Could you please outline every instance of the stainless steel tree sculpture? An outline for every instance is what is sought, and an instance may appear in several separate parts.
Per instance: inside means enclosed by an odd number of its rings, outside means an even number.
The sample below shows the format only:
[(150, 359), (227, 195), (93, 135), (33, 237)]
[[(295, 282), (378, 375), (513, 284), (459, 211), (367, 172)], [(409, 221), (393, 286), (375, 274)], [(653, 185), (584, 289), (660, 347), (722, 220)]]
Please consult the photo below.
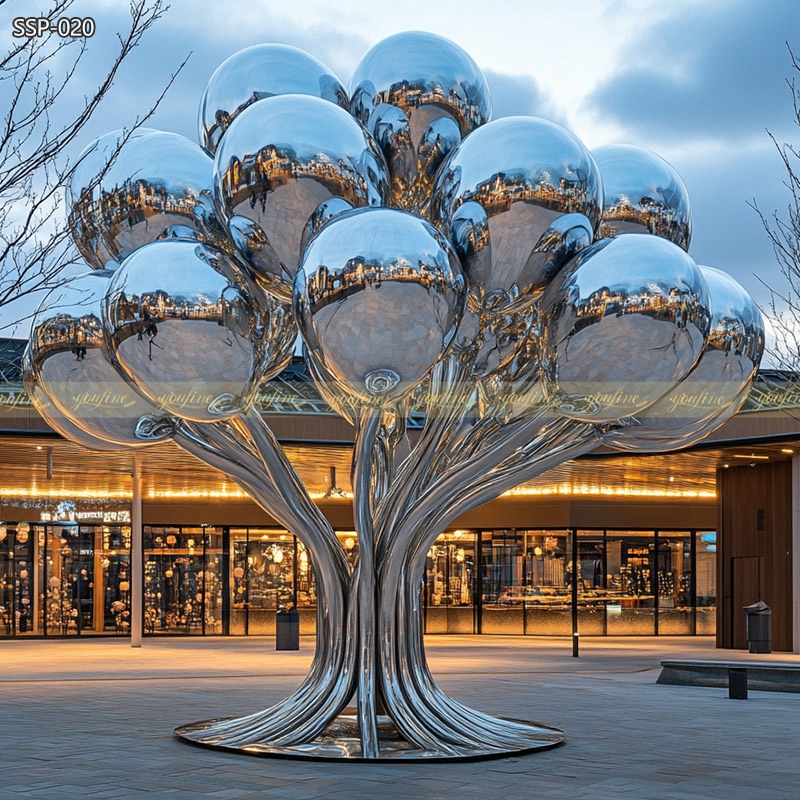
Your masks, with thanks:
[[(166, 437), (234, 478), (273, 518), (298, 535), (310, 551), (318, 582), (317, 646), (308, 677), (285, 701), (249, 716), (184, 725), (175, 732), (192, 743), (256, 754), (359, 759), (488, 757), (555, 746), (563, 733), (548, 726), (487, 716), (445, 695), (426, 667), (421, 626), (420, 589), (426, 554), (438, 535), (459, 515), (562, 462), (601, 447), (647, 452), (683, 447), (699, 440), (740, 408), (764, 347), (762, 319), (750, 297), (725, 272), (697, 266), (687, 253), (692, 225), (686, 188), (673, 169), (649, 150), (615, 144), (590, 153), (573, 134), (546, 120), (522, 116), (491, 120), (489, 92), (480, 69), (462, 49), (436, 35), (407, 32), (373, 46), (357, 66), (348, 91), (322, 63), (298, 49), (270, 44), (245, 49), (220, 65), (203, 94), (199, 116), (201, 147), (175, 134), (141, 129), (118, 146), (119, 133), (110, 133), (87, 148), (70, 190), (70, 228), (92, 272), (69, 282), (57, 307), (46, 301), (35, 320), (25, 367), (27, 389), (42, 414), (64, 435), (91, 448), (143, 446)], [(299, 329), (308, 368), (322, 396), (356, 429), (352, 477), (359, 557), (354, 569), (252, 401), (260, 384), (281, 372), (292, 356)], [(412, 448), (405, 432), (410, 408), (425, 411), (425, 427)]]

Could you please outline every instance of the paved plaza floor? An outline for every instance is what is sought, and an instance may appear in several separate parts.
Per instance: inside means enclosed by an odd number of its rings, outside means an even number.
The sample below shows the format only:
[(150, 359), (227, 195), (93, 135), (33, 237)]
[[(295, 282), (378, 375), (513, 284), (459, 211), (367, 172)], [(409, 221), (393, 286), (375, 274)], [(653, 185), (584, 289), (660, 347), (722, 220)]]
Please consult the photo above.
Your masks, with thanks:
[(0, 798), (138, 798), (147, 796), (193, 800), (197, 798), (240, 798), (378, 800), (512, 800), (527, 798), (574, 800), (794, 800), (800, 799), (800, 694), (750, 691), (748, 700), (731, 700), (721, 688), (656, 685), (661, 660), (684, 658), (800, 663), (800, 655), (776, 653), (765, 657), (715, 649), (713, 640), (703, 637), (581, 639), (580, 658), (574, 658), (569, 638), (442, 636), (425, 639), (433, 676), (455, 698), (491, 714), (534, 720), (565, 730), (566, 745), (544, 752), (489, 761), (409, 764), (328, 763), (256, 758), (191, 747), (173, 737), (173, 728), (186, 722), (258, 711), (285, 696), (301, 681), (312, 656), (314, 639), (303, 637), (300, 652), (275, 652), (273, 638), (149, 638), (135, 650), (126, 639), (0, 641)]

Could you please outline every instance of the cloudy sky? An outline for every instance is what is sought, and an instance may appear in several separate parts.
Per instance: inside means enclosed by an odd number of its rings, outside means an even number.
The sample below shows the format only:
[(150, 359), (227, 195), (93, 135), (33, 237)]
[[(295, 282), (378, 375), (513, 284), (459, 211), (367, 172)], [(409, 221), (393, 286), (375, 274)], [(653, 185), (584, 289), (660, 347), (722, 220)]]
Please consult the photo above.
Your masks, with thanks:
[[(396, 4), (359, 0), (292, 0), (283, 4), (270, 0), (171, 0), (171, 7), (128, 64), (82, 144), (107, 131), (126, 126), (151, 103), (168, 76), (190, 52), (189, 61), (150, 125), (196, 138), (197, 105), (206, 82), (220, 62), (239, 49), (261, 42), (282, 42), (301, 47), (325, 61), (346, 84), (361, 55), (378, 40), (401, 30), (426, 30), (446, 36), (464, 48), (485, 71), (493, 92), (495, 115), (528, 114), (546, 117), (567, 126), (591, 148), (610, 142), (634, 143), (653, 149), (673, 165), (687, 184), (694, 209), (694, 232), (690, 253), (698, 263), (728, 269), (763, 305), (769, 297), (758, 277), (777, 285), (779, 279), (769, 242), (749, 202), (755, 198), (765, 212), (785, 209), (788, 199), (782, 164), (767, 134), (767, 128), (781, 141), (799, 141), (786, 80), (791, 74), (787, 41), (800, 54), (800, 4), (793, 0), (673, 0), (659, 4), (646, 0), (563, 0), (552, 2), (512, 0), (409, 0)], [(71, 82), (72, 102), (78, 103), (111, 54), (115, 31), (124, 28), (127, 4), (119, 0), (78, 0), (69, 14), (94, 18), (97, 27), (82, 73)], [(0, 44), (7, 46), (12, 16), (36, 13), (37, 0), (12, 0), (0, 7)]]

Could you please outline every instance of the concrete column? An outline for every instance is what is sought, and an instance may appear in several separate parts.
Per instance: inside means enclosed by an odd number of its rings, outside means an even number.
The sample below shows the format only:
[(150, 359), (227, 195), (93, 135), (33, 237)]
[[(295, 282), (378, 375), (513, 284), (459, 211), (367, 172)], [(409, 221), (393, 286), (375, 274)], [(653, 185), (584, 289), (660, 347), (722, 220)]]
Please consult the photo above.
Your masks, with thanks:
[(795, 454), (792, 458), (792, 473), (791, 477), (792, 491), (792, 546), (791, 550), (792, 556), (792, 645), (794, 653), (800, 653), (800, 455)]
[(140, 476), (140, 465), (138, 455), (133, 455), (132, 472), (131, 525), (131, 627), (131, 647), (142, 647), (144, 579), (143, 560), (142, 511)]

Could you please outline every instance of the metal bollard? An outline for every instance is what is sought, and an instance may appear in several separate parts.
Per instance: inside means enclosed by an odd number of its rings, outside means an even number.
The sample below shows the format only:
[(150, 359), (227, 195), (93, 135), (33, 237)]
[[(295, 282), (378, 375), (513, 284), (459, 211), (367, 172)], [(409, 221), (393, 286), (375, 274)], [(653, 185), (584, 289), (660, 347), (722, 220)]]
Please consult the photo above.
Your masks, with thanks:
[(747, 669), (742, 667), (730, 667), (728, 673), (729, 699), (733, 699), (748, 700), (748, 684)]

